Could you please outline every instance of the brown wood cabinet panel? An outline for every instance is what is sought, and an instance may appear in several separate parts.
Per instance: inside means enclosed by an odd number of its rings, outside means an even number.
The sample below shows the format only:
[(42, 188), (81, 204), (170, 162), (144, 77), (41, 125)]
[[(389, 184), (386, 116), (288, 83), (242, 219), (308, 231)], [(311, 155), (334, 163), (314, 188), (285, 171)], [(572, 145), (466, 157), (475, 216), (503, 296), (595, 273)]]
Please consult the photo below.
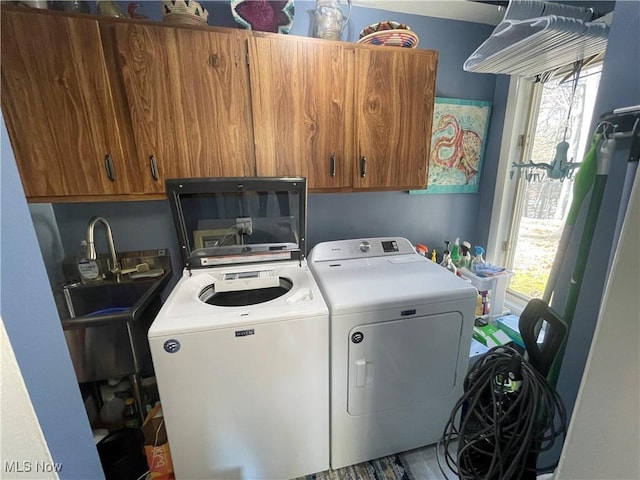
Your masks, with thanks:
[(303, 176), (307, 178), (309, 189), (328, 188), (337, 189), (351, 185), (351, 158), (346, 154), (353, 136), (352, 123), (348, 118), (353, 88), (348, 79), (352, 72), (352, 55), (339, 42), (325, 42), (297, 37), (257, 36), (249, 39), (250, 66), (257, 174), (264, 176)]
[[(3, 8), (1, 17), (2, 75), (2, 108), (27, 198), (128, 193), (131, 177), (122, 150), (118, 120), (115, 115), (102, 48), (98, 22), (92, 18), (64, 17)], [(110, 155), (115, 181), (109, 180), (105, 167), (105, 155)]]
[(153, 156), (157, 161), (158, 181), (148, 177), (145, 186), (146, 191), (164, 191), (164, 180), (168, 178), (253, 175), (255, 171), (248, 71), (246, 64), (246, 47), (243, 40), (237, 36), (221, 33), (161, 26), (122, 23), (113, 25), (120, 72), (131, 117), (140, 168), (148, 171), (149, 159)]
[(354, 188), (376, 189), (424, 188), (426, 184), (435, 91), (437, 53), (432, 51), (385, 47), (356, 48), (356, 91), (355, 114), (357, 146), (357, 160), (354, 170)]
[(223, 33), (204, 33), (184, 29), (177, 32), (182, 71), (191, 83), (190, 88), (185, 88), (182, 98), (188, 129), (187, 133), (191, 164), (191, 171), (194, 176), (210, 177), (215, 176), (255, 176), (255, 161), (249, 71), (246, 61), (247, 55), (246, 39), (241, 36)]
[[(77, 201), (162, 198), (167, 177), (307, 176), (309, 189), (317, 191), (381, 190), (423, 188), (426, 184), (438, 53), (431, 51), (371, 46), (233, 29), (162, 25), (149, 22), (65, 14), (2, 5), (2, 108), (27, 197), (32, 201)], [(115, 178), (109, 179), (104, 162), (108, 154)]]

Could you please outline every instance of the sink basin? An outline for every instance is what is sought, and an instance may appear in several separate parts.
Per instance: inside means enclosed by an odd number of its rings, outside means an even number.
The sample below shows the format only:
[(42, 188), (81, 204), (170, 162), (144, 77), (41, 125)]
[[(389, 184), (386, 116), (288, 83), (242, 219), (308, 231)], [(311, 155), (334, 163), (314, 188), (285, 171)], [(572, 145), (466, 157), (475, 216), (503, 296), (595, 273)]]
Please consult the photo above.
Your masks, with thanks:
[(100, 317), (109, 316), (116, 316), (120, 314), (131, 316), (135, 313), (136, 306), (141, 306), (145, 298), (150, 296), (157, 290), (152, 288), (157, 280), (139, 280), (120, 283), (112, 282), (105, 282), (90, 285), (74, 284), (61, 287), (61, 294), (68, 320), (87, 316), (96, 320)]
[(72, 283), (54, 288), (54, 296), (75, 372), (79, 383), (101, 381), (109, 378), (145, 374), (153, 374), (153, 370), (147, 335), (148, 330), (162, 304), (160, 294), (172, 276), (170, 257), (150, 257), (134, 256), (121, 260), (124, 269), (145, 261), (156, 269), (162, 269), (162, 275), (154, 278), (131, 279), (127, 274), (121, 281), (106, 280), (93, 284)]
[[(141, 278), (135, 278), (136, 273), (121, 275), (120, 279), (106, 279), (96, 283), (83, 284), (78, 281), (76, 262), (75, 257), (70, 257), (67, 263), (63, 263), (63, 270), (68, 283), (53, 290), (59, 314), (65, 328), (75, 325), (126, 319), (134, 319), (156, 295), (158, 295), (171, 277), (171, 261), (167, 248), (161, 250), (124, 252), (117, 256), (122, 269), (128, 269), (142, 263), (149, 265), (149, 270), (143, 273)], [(98, 258), (102, 271), (108, 271), (107, 258), (101, 254)], [(158, 272), (146, 279), (143, 275)]]

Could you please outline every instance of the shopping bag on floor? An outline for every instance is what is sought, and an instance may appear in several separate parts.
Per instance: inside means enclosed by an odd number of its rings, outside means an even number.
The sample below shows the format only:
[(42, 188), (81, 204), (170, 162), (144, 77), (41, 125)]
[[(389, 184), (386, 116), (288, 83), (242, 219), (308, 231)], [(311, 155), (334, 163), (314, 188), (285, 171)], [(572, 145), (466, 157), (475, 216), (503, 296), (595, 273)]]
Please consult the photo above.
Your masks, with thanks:
[(151, 409), (144, 421), (142, 428), (144, 436), (144, 448), (152, 480), (175, 480), (171, 455), (162, 412), (161, 406), (158, 402), (155, 407)]

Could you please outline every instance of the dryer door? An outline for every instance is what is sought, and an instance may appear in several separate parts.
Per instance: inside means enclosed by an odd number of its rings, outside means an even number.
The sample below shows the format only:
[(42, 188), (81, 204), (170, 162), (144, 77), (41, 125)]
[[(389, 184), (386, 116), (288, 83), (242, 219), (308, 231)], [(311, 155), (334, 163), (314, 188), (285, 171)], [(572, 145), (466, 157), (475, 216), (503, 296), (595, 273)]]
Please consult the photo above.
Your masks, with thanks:
[(349, 333), (348, 410), (350, 415), (362, 415), (372, 412), (401, 407), (416, 403), (421, 403), (449, 395), (456, 384), (456, 373), (462, 324), (462, 317), (458, 311), (440, 314), (389, 321), (380, 323), (356, 326)]

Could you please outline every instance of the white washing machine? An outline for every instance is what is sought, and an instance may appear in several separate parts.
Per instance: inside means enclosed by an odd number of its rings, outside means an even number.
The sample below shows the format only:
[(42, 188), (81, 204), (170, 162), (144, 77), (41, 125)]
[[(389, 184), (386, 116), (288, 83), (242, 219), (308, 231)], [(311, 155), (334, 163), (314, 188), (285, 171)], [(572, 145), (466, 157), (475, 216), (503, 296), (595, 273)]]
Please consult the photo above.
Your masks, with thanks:
[(168, 180), (167, 188), (185, 261), (183, 275), (158, 314), (148, 334), (175, 472), (177, 479), (287, 479), (329, 469), (328, 310), (304, 257), (306, 186), (305, 179), (243, 179)]
[(454, 405), (463, 393), (463, 380), (467, 370), (477, 292), (470, 284), (417, 253), (409, 241), (403, 238), (369, 238), (320, 243), (311, 250), (308, 262), (330, 310), (331, 467), (335, 469), (434, 443), (440, 438)]

